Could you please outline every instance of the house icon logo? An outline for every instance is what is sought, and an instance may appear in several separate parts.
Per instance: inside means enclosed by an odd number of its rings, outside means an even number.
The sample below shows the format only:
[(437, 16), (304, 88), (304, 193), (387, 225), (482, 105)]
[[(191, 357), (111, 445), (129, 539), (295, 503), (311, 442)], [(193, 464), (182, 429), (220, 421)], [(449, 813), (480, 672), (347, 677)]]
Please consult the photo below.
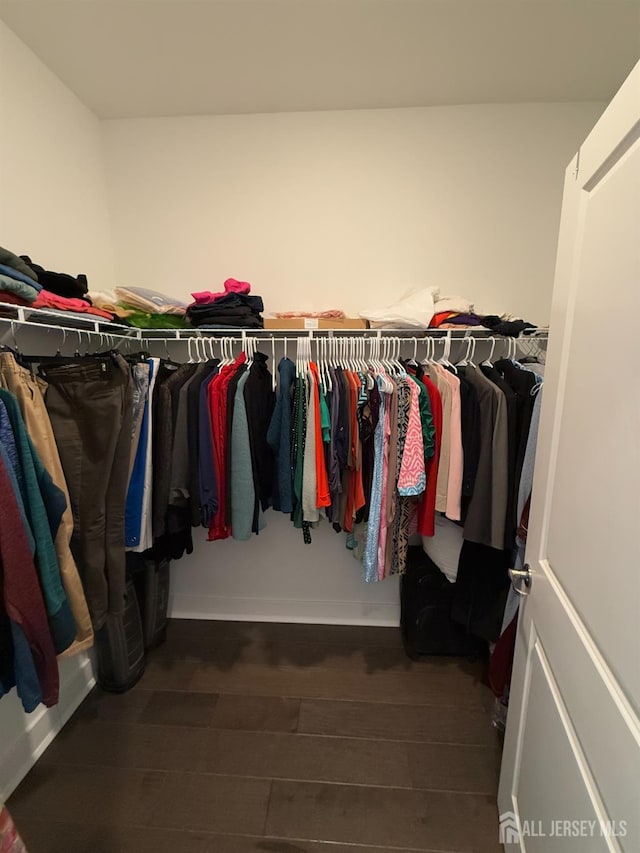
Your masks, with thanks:
[(519, 844), (520, 840), (520, 832), (518, 819), (514, 812), (508, 811), (499, 815), (499, 842), (502, 844)]

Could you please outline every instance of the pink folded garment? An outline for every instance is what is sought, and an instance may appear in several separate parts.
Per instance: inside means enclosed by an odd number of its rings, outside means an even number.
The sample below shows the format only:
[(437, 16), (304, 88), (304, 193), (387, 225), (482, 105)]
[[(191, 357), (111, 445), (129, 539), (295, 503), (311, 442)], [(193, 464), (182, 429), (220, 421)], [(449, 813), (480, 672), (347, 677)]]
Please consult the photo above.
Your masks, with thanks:
[(333, 309), (331, 310), (312, 312), (306, 312), (302, 311), (296, 312), (292, 311), (288, 312), (274, 312), (273, 317), (280, 319), (311, 318), (326, 319), (342, 319), (346, 317), (343, 310)]
[(106, 311), (96, 308), (85, 301), (77, 298), (69, 298), (63, 297), (43, 289), (38, 295), (37, 299), (32, 305), (36, 308), (50, 308), (60, 310), (65, 310), (90, 314), (112, 321), (114, 316)]
[(213, 293), (209, 291), (197, 292), (191, 294), (196, 304), (208, 304), (232, 293), (239, 294), (250, 294), (251, 286), (249, 282), (240, 281), (233, 278), (228, 278), (224, 283), (225, 290), (222, 292)]

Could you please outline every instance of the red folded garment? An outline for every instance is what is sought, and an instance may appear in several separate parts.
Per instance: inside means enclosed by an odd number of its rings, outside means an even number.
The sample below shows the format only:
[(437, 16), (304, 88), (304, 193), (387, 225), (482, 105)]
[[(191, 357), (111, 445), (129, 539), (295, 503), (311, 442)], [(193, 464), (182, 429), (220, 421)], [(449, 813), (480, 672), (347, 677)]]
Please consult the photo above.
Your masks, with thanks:
[(434, 314), (429, 324), (430, 328), (437, 328), (443, 323), (450, 319), (451, 317), (455, 317), (460, 312), (445, 311)]
[(209, 304), (231, 293), (240, 294), (250, 294), (251, 286), (249, 282), (241, 281), (229, 277), (224, 283), (224, 291), (215, 293), (208, 291), (196, 292), (191, 294), (196, 304)]
[(63, 297), (42, 289), (32, 307), (41, 308), (50, 308), (60, 310), (64, 310), (90, 314), (112, 321), (114, 319), (113, 314), (93, 306), (81, 299)]
[(28, 306), (33, 305), (22, 298), (11, 292), (7, 291), (0, 291), (0, 303), (6, 303), (21, 306)]

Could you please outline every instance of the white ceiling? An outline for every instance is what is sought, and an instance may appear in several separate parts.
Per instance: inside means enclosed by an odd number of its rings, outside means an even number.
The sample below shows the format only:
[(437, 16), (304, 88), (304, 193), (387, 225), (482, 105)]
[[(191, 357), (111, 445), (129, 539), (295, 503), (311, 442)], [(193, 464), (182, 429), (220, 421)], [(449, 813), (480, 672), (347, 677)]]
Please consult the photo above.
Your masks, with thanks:
[(108, 118), (366, 108), (499, 102), (609, 100), (640, 55), (640, 0), (346, 0), (0, 0), (0, 16), (99, 117)]

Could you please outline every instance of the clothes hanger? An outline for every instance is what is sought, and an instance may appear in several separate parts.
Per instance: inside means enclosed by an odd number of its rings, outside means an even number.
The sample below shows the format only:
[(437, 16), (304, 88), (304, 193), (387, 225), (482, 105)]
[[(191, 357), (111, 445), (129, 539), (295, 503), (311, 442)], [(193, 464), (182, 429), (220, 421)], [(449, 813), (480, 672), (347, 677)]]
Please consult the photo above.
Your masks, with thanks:
[(192, 339), (190, 337), (188, 340), (188, 345), (191, 340), (193, 340), (193, 345), (195, 350), (194, 359), (194, 363), (200, 364), (202, 361), (201, 340), (202, 339), (198, 336)]
[(477, 341), (473, 336), (471, 340), (472, 345), (470, 358), (468, 360), (469, 364), (472, 368), (477, 369), (477, 366), (474, 361)]
[(465, 341), (467, 345), (466, 351), (464, 357), (456, 363), (458, 366), (465, 367), (469, 365), (469, 359), (471, 351), (472, 340), (467, 333), (465, 336)]
[(421, 366), (429, 366), (430, 362), (429, 358), (431, 351), (433, 338), (426, 336), (424, 340), (425, 346), (425, 352), (424, 356), (421, 361)]
[(323, 348), (323, 369), (324, 367), (326, 386), (327, 392), (333, 392), (333, 381), (329, 367), (329, 356), (330, 340), (325, 338), (322, 342)]
[(488, 358), (484, 360), (480, 366), (493, 367), (493, 357), (496, 344), (496, 338), (493, 336), (490, 337), (491, 345), (491, 350)]
[(323, 339), (323, 345), (324, 367), (328, 392), (333, 392), (333, 378), (331, 374), (329, 358), (330, 352), (331, 339)]
[(272, 333), (271, 337), (272, 359), (272, 389), (275, 393), (277, 386), (277, 371), (276, 360), (275, 339)]
[(208, 340), (209, 349), (211, 358), (211, 361), (215, 361), (220, 359), (216, 359), (215, 350), (215, 346), (216, 340), (211, 336)]
[(450, 347), (450, 339), (448, 332), (446, 337), (441, 339), (443, 344), (443, 349), (441, 357), (435, 362), (436, 366), (445, 367), (449, 365), (448, 358)]

